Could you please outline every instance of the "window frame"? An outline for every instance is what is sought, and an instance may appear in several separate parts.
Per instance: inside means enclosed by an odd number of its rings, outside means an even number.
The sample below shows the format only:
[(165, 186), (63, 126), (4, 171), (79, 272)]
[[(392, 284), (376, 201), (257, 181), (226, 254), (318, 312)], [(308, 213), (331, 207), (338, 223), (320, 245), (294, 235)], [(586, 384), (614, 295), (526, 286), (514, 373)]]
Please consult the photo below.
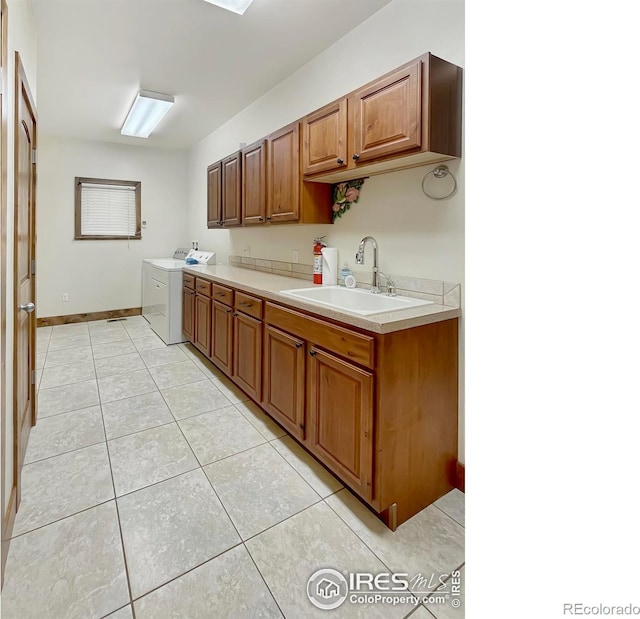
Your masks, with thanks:
[[(129, 181), (83, 177), (75, 177), (75, 231), (74, 240), (141, 240), (141, 181)], [(82, 183), (88, 184), (109, 185), (130, 186), (135, 187), (136, 227), (136, 235), (82, 235)]]

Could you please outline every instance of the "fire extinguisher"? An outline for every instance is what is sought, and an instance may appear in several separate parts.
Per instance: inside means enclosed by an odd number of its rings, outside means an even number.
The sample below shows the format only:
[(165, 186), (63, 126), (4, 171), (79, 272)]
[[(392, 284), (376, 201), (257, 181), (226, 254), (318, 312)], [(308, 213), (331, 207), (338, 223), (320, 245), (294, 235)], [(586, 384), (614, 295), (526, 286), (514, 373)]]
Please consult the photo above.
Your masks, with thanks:
[(313, 254), (313, 284), (322, 284), (322, 255), (321, 251), (323, 247), (326, 247), (326, 245), (322, 240), (324, 236), (314, 239)]

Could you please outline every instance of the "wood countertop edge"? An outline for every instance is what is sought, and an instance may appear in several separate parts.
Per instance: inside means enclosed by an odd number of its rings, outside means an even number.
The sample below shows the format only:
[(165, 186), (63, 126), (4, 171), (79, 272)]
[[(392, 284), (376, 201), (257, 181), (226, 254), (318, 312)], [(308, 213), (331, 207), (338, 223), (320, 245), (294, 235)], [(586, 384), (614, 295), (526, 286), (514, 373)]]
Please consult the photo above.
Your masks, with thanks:
[[(430, 305), (423, 309), (410, 309), (388, 312), (385, 316), (394, 315), (388, 318), (382, 318), (383, 314), (378, 314), (376, 320), (292, 298), (271, 290), (250, 285), (236, 279), (231, 275), (212, 274), (209, 270), (215, 267), (193, 265), (184, 267), (183, 271), (210, 281), (237, 289), (292, 308), (303, 310), (322, 318), (327, 318), (377, 334), (384, 334), (461, 317), (461, 309), (454, 307), (437, 304)], [(276, 283), (280, 280), (281, 289), (291, 289), (314, 286), (311, 282), (301, 279), (223, 265), (216, 265), (225, 269), (238, 271), (271, 279)]]

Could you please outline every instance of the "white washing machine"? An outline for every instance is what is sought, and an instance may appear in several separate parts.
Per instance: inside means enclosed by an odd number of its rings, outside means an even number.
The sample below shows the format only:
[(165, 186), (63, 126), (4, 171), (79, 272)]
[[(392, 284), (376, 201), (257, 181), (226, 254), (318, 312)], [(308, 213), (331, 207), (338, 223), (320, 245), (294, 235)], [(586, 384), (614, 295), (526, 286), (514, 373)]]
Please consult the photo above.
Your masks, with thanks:
[(215, 253), (190, 249), (178, 248), (172, 258), (144, 259), (142, 267), (142, 314), (151, 327), (166, 344), (173, 344), (185, 341), (182, 332), (182, 270), (186, 263), (187, 258), (195, 259), (201, 264), (215, 264)]

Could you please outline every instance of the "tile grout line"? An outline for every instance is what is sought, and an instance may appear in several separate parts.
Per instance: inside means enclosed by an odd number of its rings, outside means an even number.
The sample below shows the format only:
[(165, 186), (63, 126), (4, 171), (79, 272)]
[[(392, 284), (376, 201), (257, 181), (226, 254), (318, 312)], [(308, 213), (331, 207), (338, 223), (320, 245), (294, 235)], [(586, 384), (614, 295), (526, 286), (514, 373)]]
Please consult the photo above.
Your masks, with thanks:
[(29, 466), (33, 464), (37, 464), (60, 456), (67, 455), (90, 447), (94, 447), (103, 443), (107, 444), (106, 443), (106, 439), (92, 443), (66, 451), (47, 456), (46, 457), (24, 463), (25, 467)]
[(130, 603), (133, 608), (133, 603), (139, 601), (144, 598), (175, 581), (216, 559), (236, 548), (242, 545), (242, 541), (239, 542), (221, 552), (190, 568), (178, 575), (173, 577), (150, 590), (137, 597)]
[[(331, 510), (347, 527), (364, 545), (390, 572), (394, 572), (393, 571), (390, 566), (384, 561), (378, 555), (367, 543), (340, 515), (330, 504), (323, 499), (323, 501)], [(348, 493), (348, 490), (345, 485), (341, 490), (346, 490)], [(331, 496), (335, 496), (339, 491), (331, 495)]]
[(79, 510), (73, 513), (69, 514), (33, 528), (27, 531), (25, 531), (14, 536), (10, 539), (13, 540), (35, 532), (44, 528), (80, 514), (115, 500), (115, 496), (106, 500), (100, 502), (94, 505), (89, 506)]
[[(464, 529), (465, 529), (465, 525), (464, 525), (457, 520), (450, 514), (441, 508), (434, 502), (434, 503), (430, 504), (432, 505), (438, 509), (439, 511), (445, 515), (454, 522), (460, 526)], [(445, 496), (447, 495), (442, 495)]]
[[(104, 415), (102, 411), (102, 401), (99, 387), (96, 376), (96, 383), (98, 387), (98, 397), (103, 428), (104, 433), (110, 472), (114, 496), (114, 504), (116, 511), (116, 515), (120, 537), (127, 586), (133, 619), (136, 619), (133, 603), (132, 593), (128, 566), (127, 559), (127, 555), (123, 536), (116, 491), (110, 452), (108, 442), (106, 439), (106, 428), (104, 422)], [(92, 358), (93, 356), (93, 343), (92, 346)], [(93, 361), (95, 370), (95, 358)]]

